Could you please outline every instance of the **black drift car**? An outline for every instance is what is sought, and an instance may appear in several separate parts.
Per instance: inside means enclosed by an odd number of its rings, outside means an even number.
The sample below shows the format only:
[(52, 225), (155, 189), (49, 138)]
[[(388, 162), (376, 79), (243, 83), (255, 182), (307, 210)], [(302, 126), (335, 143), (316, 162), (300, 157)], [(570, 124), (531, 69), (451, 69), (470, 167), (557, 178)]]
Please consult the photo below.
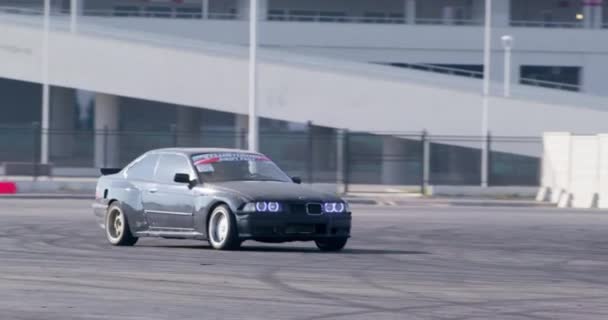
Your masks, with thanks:
[(228, 149), (175, 149), (155, 150), (145, 153), (123, 169), (102, 169), (103, 176), (99, 179), (96, 190), (96, 199), (93, 206), (94, 212), (110, 243), (119, 246), (130, 246), (135, 244), (139, 237), (151, 236), (174, 239), (193, 239), (208, 240), (212, 247), (223, 250), (236, 249), (246, 240), (276, 243), (292, 241), (314, 241), (321, 251), (338, 251), (344, 248), (350, 235), (351, 225), (351, 213), (347, 203), (335, 195), (323, 193), (301, 185), (299, 178), (290, 178), (263, 154)]

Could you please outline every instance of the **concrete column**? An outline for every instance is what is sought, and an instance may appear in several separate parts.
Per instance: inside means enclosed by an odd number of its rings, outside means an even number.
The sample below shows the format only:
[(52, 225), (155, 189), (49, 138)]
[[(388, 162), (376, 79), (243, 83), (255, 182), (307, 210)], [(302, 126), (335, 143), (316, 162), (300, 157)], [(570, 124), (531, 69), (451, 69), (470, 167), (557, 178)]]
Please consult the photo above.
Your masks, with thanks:
[(492, 5), (492, 21), (493, 27), (502, 28), (506, 28), (510, 26), (511, 14), (511, 0), (493, 0)]
[(597, 4), (594, 8), (594, 12), (593, 16), (594, 26), (595, 29), (602, 29), (603, 27), (604, 22), (603, 21), (603, 9), (601, 1), (598, 6)]
[(259, 9), (258, 10), (260, 21), (266, 21), (268, 17), (268, 11), (269, 9), (268, 0), (258, 0)]
[(175, 130), (177, 135), (177, 146), (182, 147), (200, 147), (200, 128), (201, 124), (200, 109), (189, 107), (177, 107), (177, 121)]
[(208, 19), (209, 17), (209, 0), (202, 0), (201, 18), (204, 19)]
[[(244, 20), (249, 20), (249, 16), (250, 0), (237, 0), (237, 14), (239, 15), (239, 19)], [(258, 4), (258, 13), (260, 21), (263, 21), (267, 20), (268, 10), (268, 0), (257, 0)]]
[[(485, 0), (473, 0), (471, 10), (471, 17), (472, 19), (480, 24), (483, 24), (485, 16)], [(498, 0), (501, 1), (506, 1), (504, 0)]]
[(75, 114), (75, 90), (71, 89), (56, 87), (51, 88), (50, 103), (50, 152), (51, 162), (57, 162), (58, 160), (71, 157), (74, 144)]
[(243, 20), (248, 20), (249, 18), (249, 2), (252, 0), (237, 0), (237, 11), (238, 19)]
[[(493, 27), (502, 28), (506, 28), (510, 26), (511, 16), (511, 0), (492, 0), (492, 23)], [(471, 10), (471, 19), (479, 23), (483, 24), (485, 17), (485, 0), (473, 0)]]
[(248, 116), (240, 114), (235, 114), (234, 119), (234, 125), (235, 147), (237, 149), (247, 149), (248, 145), (247, 144)]
[(593, 14), (594, 10), (594, 6), (586, 1), (583, 1), (583, 27), (587, 29), (589, 29), (593, 28), (593, 20), (594, 16)]
[(416, 0), (404, 0), (404, 8), (405, 12), (404, 13), (404, 17), (406, 17), (406, 23), (412, 25), (416, 24)]
[(79, 18), (83, 15), (84, 9), (84, 0), (70, 0), (70, 31), (74, 33), (75, 32), (77, 31), (78, 22)]
[(608, 64), (605, 63), (605, 59), (600, 55), (587, 55), (583, 66), (581, 78), (582, 78), (582, 89), (585, 93), (597, 95), (603, 95), (608, 89), (608, 82), (605, 81), (605, 75), (608, 74)]
[(444, 6), (442, 9), (442, 20), (443, 24), (447, 25), (451, 25), (454, 24), (454, 8), (451, 6)]
[(120, 138), (118, 134), (119, 126), (119, 111), (120, 97), (101, 93), (97, 93), (95, 97), (95, 116), (94, 127), (96, 132), (95, 139), (95, 167), (99, 168), (104, 167), (118, 167), (120, 158), (119, 156), (120, 150), (119, 142)]
[(407, 176), (405, 159), (407, 150), (406, 145), (406, 141), (402, 139), (390, 136), (385, 136), (383, 141), (382, 164), (382, 183), (388, 185), (401, 185), (405, 184)]

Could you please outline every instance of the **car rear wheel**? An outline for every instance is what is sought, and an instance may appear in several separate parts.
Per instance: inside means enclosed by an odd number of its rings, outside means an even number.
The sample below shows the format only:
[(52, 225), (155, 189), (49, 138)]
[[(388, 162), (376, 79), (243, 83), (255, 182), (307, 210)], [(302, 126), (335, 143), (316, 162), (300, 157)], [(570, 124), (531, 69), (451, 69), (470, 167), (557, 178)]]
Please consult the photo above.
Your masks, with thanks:
[(210, 245), (214, 248), (220, 250), (234, 250), (240, 248), (241, 242), (238, 238), (236, 222), (229, 208), (225, 205), (220, 205), (214, 209), (208, 223), (208, 237)]
[(133, 236), (128, 225), (127, 218), (123, 211), (117, 203), (111, 205), (108, 209), (106, 213), (105, 226), (106, 236), (108, 240), (112, 245), (117, 246), (133, 246), (137, 242), (138, 238)]
[(335, 252), (340, 251), (344, 248), (346, 244), (348, 239), (346, 238), (333, 238), (329, 239), (325, 239), (315, 240), (316, 245), (321, 251), (328, 252)]

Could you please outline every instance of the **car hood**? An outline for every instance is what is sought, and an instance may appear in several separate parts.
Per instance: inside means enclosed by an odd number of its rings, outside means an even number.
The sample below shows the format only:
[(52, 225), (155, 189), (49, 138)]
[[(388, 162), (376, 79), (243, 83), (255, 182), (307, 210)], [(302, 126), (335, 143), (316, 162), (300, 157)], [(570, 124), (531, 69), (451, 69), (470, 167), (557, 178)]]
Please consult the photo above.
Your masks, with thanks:
[(312, 201), (319, 201), (323, 202), (330, 201), (340, 201), (339, 197), (335, 195), (315, 190), (307, 186), (286, 182), (262, 181), (231, 181), (211, 184), (207, 187), (215, 188), (219, 191), (230, 192), (238, 194), (250, 201), (261, 200), (274, 201), (272, 200), (282, 201), (289, 200)]

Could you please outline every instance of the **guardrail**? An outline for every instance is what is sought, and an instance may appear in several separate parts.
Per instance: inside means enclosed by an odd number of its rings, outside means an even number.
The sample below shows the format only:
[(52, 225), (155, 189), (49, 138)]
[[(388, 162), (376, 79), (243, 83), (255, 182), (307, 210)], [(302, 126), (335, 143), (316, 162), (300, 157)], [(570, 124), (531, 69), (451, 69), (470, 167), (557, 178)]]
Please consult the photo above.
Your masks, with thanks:
[(584, 26), (582, 22), (574, 21), (541, 21), (519, 20), (512, 20), (509, 24), (513, 27), (531, 27), (554, 28), (583, 28)]

